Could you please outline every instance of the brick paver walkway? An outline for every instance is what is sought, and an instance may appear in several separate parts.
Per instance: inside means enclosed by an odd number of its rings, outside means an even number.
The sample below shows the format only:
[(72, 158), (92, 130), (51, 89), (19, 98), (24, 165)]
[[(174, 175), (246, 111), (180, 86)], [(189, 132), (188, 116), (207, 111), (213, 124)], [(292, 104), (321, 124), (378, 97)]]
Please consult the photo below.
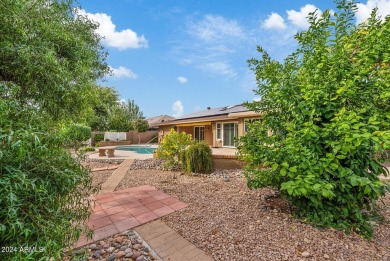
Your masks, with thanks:
[(107, 180), (102, 184), (101, 189), (98, 194), (106, 194), (106, 193), (114, 191), (115, 189), (126, 174), (133, 162), (133, 159), (127, 159), (122, 162)]
[[(95, 196), (96, 200), (95, 207), (88, 223), (89, 227), (94, 230), (92, 242), (108, 237), (116, 233), (127, 230), (169, 214), (175, 211), (186, 207), (186, 204), (171, 196), (148, 185), (138, 187), (130, 188), (118, 191), (101, 194)], [(79, 247), (88, 243), (87, 238), (82, 236), (75, 247)]]
[(136, 227), (135, 229), (159, 257), (166, 261), (209, 261), (213, 260), (203, 252), (181, 236), (163, 222), (156, 219), (188, 206), (177, 199), (151, 186), (147, 185), (126, 189), (118, 191), (114, 191), (117, 186), (126, 174), (134, 160), (128, 159), (121, 163), (104, 184), (102, 184), (102, 188), (98, 195), (94, 197), (95, 201), (95, 207), (88, 222), (88, 226), (95, 231), (92, 240), (88, 240), (83, 234), (74, 247), (77, 248), (113, 235), (120, 232)]
[(201, 250), (197, 248), (160, 220), (157, 220), (135, 228), (135, 230), (143, 239), (163, 260), (170, 261), (212, 261), (213, 259), (208, 256)]

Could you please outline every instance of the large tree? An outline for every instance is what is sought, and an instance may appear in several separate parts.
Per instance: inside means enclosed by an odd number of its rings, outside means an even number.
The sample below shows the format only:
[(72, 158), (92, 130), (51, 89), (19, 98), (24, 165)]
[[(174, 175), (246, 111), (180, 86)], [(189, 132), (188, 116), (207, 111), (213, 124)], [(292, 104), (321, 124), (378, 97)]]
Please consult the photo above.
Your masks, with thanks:
[(113, 112), (118, 106), (119, 95), (115, 89), (107, 87), (95, 86), (95, 98), (92, 107), (92, 111), (93, 109), (92, 115), (89, 120), (89, 124), (92, 130), (106, 131), (109, 130), (109, 126), (110, 118)]
[(86, 16), (76, 15), (73, 0), (58, 0), (54, 1), (44, 0), (3, 0), (0, 4), (1, 11), (0, 22), (1, 35), (0, 40), (0, 81), (7, 83), (11, 82), (15, 84), (14, 94), (17, 99), (24, 104), (32, 104), (39, 107), (41, 111), (49, 114), (56, 119), (72, 116), (75, 120), (88, 107), (96, 81), (110, 70), (104, 61), (106, 54), (100, 43), (101, 37), (93, 32), (98, 25), (88, 20)]
[[(130, 130), (138, 130), (140, 126), (140, 120), (145, 119), (142, 112), (137, 104), (135, 104), (134, 100), (126, 100), (128, 102), (118, 101), (116, 106), (112, 108), (109, 118), (109, 129), (122, 132), (126, 132)], [(141, 126), (141, 129), (144, 130)]]
[(85, 121), (86, 111), (90, 110), (91, 99), (96, 81), (109, 70), (105, 62), (105, 52), (100, 43), (100, 37), (95, 34), (96, 25), (85, 17), (77, 15), (73, 0), (1, 0), (0, 5), (0, 172), (0, 245), (16, 250), (1, 254), (1, 260), (37, 260), (41, 258), (50, 258), (61, 259), (61, 253), (77, 239), (89, 214), (89, 204), (87, 200), (91, 187), (91, 179), (87, 170), (63, 148), (63, 141), (58, 134), (59, 127), (65, 122)]
[[(261, 124), (253, 124), (248, 133), (242, 138), (239, 149), (243, 159), (247, 161), (246, 173), (249, 187), (254, 188), (270, 186), (280, 190), (282, 195), (292, 202), (294, 213), (309, 222), (322, 226), (331, 226), (347, 230), (353, 229), (369, 237), (372, 233), (372, 221), (379, 217), (378, 205), (375, 201), (385, 194), (386, 186), (377, 176), (388, 172), (380, 163), (379, 153), (390, 147), (390, 17), (380, 20), (374, 11), (368, 21), (355, 26), (355, 16), (356, 6), (353, 1), (342, 0), (338, 1), (336, 14), (326, 10), (320, 17), (317, 11), (309, 15), (310, 29), (297, 34), (298, 49), (281, 62), (272, 59), (263, 48), (258, 47), (261, 59), (252, 59), (248, 62), (256, 75), (258, 86), (256, 93), (262, 100), (246, 104), (249, 108), (263, 114)], [(266, 134), (267, 128), (272, 130), (271, 137)]]

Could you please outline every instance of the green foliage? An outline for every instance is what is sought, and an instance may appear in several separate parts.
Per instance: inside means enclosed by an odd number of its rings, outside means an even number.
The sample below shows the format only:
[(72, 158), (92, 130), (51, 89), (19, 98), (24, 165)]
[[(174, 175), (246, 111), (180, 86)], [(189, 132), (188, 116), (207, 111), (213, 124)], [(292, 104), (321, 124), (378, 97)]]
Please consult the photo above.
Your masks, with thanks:
[[(90, 206), (88, 200), (91, 190), (91, 179), (88, 172), (63, 146), (63, 140), (58, 131), (59, 126), (72, 122), (86, 122), (86, 117), (92, 113), (91, 105), (94, 99), (95, 82), (110, 70), (105, 61), (106, 54), (95, 31), (97, 24), (89, 21), (87, 17), (75, 14), (74, 0), (18, 0), (1, 0), (0, 5), (1, 14), (0, 19), (1, 30), (0, 45), (0, 207), (0, 245), (18, 248), (16, 252), (1, 253), (1, 260), (30, 260), (61, 259), (61, 253), (77, 239), (89, 214)], [(37, 248), (34, 252), (20, 251), (20, 247)]]
[(68, 146), (76, 149), (81, 146), (81, 143), (91, 138), (91, 129), (90, 127), (79, 124), (69, 124), (69, 125), (62, 129), (60, 133), (64, 140), (64, 144)]
[(133, 129), (138, 132), (144, 132), (148, 131), (149, 127), (148, 122), (146, 120), (142, 119), (137, 119), (132, 122)]
[(16, 96), (21, 103), (28, 104), (33, 104), (57, 120), (61, 120), (63, 116), (70, 118), (79, 123), (79, 118), (84, 117), (93, 99), (93, 91), (96, 81), (110, 71), (105, 61), (106, 53), (100, 43), (101, 37), (94, 33), (98, 25), (90, 21), (84, 16), (75, 14), (74, 4), (72, 0), (56, 0), (52, 1), (42, 0), (1, 0), (0, 5), (1, 14), (0, 19), (1, 30), (0, 45), (0, 81), (11, 82), (20, 87), (17, 91)]
[(142, 128), (142, 125), (137, 125), (139, 120), (144, 119), (143, 114), (140, 110), (139, 106), (135, 104), (134, 100), (128, 100), (127, 103), (122, 102), (118, 102), (116, 107), (113, 108), (109, 117), (109, 128), (114, 129), (119, 132), (127, 132), (131, 130), (135, 130), (135, 127), (139, 127)]
[(191, 134), (187, 134), (184, 132), (179, 133), (172, 129), (171, 129), (169, 134), (164, 136), (164, 138), (161, 142), (158, 148), (156, 153), (158, 157), (165, 160), (165, 167), (168, 169), (174, 169), (179, 167), (180, 161), (180, 155), (182, 151), (186, 149), (186, 147), (192, 144), (193, 142)]
[[(88, 170), (81, 166), (78, 160), (73, 158), (68, 151), (63, 148), (61, 139), (48, 129), (47, 120), (35, 107), (27, 107), (12, 99), (0, 100), (0, 221), (0, 238), (1, 246), (15, 247), (20, 251), (20, 247), (37, 248), (35, 252), (21, 251), (1, 253), (2, 260), (38, 260), (45, 257), (52, 257), (59, 259), (63, 249), (69, 247), (78, 237), (83, 229), (83, 224), (89, 215), (89, 203), (87, 199), (91, 192), (91, 180)], [(0, 83), (0, 94), (4, 90)]]
[(89, 146), (84, 146), (86, 147), (82, 147), (78, 149), (78, 153), (83, 154), (87, 152), (95, 151), (95, 147)]
[(109, 128), (109, 123), (111, 115), (113, 111), (118, 105), (119, 96), (116, 90), (107, 87), (95, 86), (95, 93), (93, 102), (92, 106), (93, 114), (90, 119), (89, 124), (92, 130), (107, 131)]
[(209, 145), (204, 142), (198, 142), (191, 145), (186, 149), (181, 152), (181, 157), (182, 166), (183, 170), (187, 172), (198, 173), (211, 173), (214, 168), (213, 164), (212, 151)]
[[(252, 128), (241, 140), (239, 148), (242, 157), (247, 163), (246, 172), (249, 188), (255, 188), (270, 186), (278, 189), (295, 205), (295, 214), (310, 222), (323, 226), (331, 226), (348, 231), (352, 229), (369, 238), (372, 234), (372, 229), (369, 221), (379, 214), (376, 200), (385, 194), (387, 188), (377, 177), (382, 174), (387, 174), (387, 170), (381, 165), (377, 156), (390, 147), (390, 91), (389, 87), (390, 77), (390, 18), (383, 23), (373, 13), (366, 23), (355, 26), (354, 15), (357, 6), (351, 1), (337, 1), (338, 11), (333, 17), (328, 10), (319, 18), (315, 12), (309, 16), (310, 28), (296, 35), (299, 46), (298, 50), (287, 57), (283, 63), (271, 59), (267, 53), (259, 46), (258, 50), (262, 55), (260, 60), (252, 59), (248, 62), (255, 72), (258, 85), (257, 95), (262, 97), (261, 101), (246, 104), (249, 108), (263, 114), (263, 121), (256, 127)], [(271, 129), (274, 134), (269, 137), (264, 134), (267, 129)], [(263, 163), (266, 169), (259, 168)]]
[(104, 134), (102, 133), (98, 133), (100, 134), (96, 134), (94, 138), (95, 142), (100, 142), (104, 140)]

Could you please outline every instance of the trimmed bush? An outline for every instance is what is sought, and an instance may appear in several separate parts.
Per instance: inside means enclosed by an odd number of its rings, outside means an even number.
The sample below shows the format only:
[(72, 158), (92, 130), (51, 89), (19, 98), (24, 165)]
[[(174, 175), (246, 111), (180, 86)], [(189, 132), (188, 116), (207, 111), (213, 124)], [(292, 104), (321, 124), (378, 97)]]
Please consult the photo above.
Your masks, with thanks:
[(94, 138), (95, 143), (100, 142), (104, 140), (104, 134), (96, 134)]
[(203, 142), (199, 142), (191, 145), (185, 150), (181, 154), (181, 161), (183, 170), (187, 172), (200, 173), (211, 173), (214, 168), (213, 164), (212, 151), (208, 144)]
[(87, 146), (86, 147), (82, 147), (77, 151), (80, 153), (84, 153), (92, 151), (95, 151), (95, 147)]

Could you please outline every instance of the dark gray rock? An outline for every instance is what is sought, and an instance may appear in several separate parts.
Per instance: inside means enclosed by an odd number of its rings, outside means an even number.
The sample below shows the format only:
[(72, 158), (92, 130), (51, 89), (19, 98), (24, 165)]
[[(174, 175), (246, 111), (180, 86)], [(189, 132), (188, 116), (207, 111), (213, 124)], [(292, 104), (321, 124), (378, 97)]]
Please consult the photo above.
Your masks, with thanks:
[(147, 252), (147, 254), (150, 250), (146, 247), (144, 247), (140, 249), (140, 251)]
[(112, 254), (108, 257), (107, 261), (112, 261), (116, 259), (117, 257), (118, 256), (114, 253)]
[(98, 259), (102, 253), (101, 252), (100, 250), (96, 251), (92, 256), (93, 258)]

